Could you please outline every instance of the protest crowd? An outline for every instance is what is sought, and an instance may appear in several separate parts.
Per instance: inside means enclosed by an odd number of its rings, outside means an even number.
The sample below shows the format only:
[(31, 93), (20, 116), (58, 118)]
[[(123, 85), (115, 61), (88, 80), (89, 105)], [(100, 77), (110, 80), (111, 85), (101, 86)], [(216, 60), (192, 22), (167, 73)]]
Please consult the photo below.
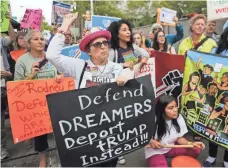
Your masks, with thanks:
[[(83, 166), (96, 167), (116, 167), (118, 163), (123, 165), (128, 161), (124, 155), (143, 147), (145, 151), (145, 160), (149, 167), (170, 167), (167, 158), (172, 158), (172, 167), (179, 166), (186, 167), (212, 167), (216, 161), (219, 145), (224, 151), (223, 166), (228, 168), (228, 22), (227, 17), (221, 19), (226, 20), (220, 35), (215, 32), (217, 19), (211, 19), (203, 14), (194, 14), (189, 20), (189, 35), (184, 35), (184, 28), (177, 16), (173, 16), (172, 21), (177, 34), (170, 34), (165, 32), (163, 22), (153, 23), (148, 34), (144, 34), (139, 30), (133, 30), (131, 23), (123, 18), (112, 20), (106, 28), (99, 26), (94, 26), (95, 21), (91, 22), (90, 10), (85, 12), (85, 24), (81, 40), (77, 38), (77, 44), (73, 44), (71, 27), (78, 19), (78, 13), (67, 11), (63, 17), (57, 16), (53, 19), (61, 24), (55, 25), (50, 37), (46, 40), (40, 29), (41, 20), (36, 21), (22, 20), (21, 29), (16, 32), (11, 24), (12, 18), (8, 12), (5, 19), (9, 21), (6, 28), (1, 27), (1, 162), (8, 159), (12, 156), (8, 149), (5, 124), (5, 120), (9, 117), (13, 136), (13, 143), (23, 143), (26, 149), (34, 148), (38, 154), (40, 167), (47, 167), (48, 135), (54, 133), (57, 148), (62, 166), (79, 167)], [(206, 157), (200, 164), (198, 157), (206, 145), (209, 149)], [(42, 11), (33, 9), (29, 12), (42, 16)], [(193, 136), (193, 141), (186, 137), (187, 134)], [(203, 143), (203, 139), (207, 140), (207, 145)], [(190, 162), (187, 166), (182, 162)], [(179, 46), (174, 45), (179, 42)]]

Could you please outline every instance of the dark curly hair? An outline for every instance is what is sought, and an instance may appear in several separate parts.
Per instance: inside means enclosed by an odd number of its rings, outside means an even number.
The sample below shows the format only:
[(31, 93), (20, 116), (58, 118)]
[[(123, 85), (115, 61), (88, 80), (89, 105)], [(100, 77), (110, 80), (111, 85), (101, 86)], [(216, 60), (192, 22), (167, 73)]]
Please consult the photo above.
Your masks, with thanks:
[(107, 30), (111, 33), (111, 41), (110, 39), (111, 48), (116, 49), (120, 48), (119, 47), (119, 36), (118, 38), (120, 28), (122, 25), (123, 24), (129, 25), (128, 26), (131, 33), (131, 37), (129, 42), (127, 44), (128, 47), (131, 47), (133, 43), (133, 39), (132, 34), (133, 34), (132, 32), (132, 28), (130, 22), (126, 20), (121, 20), (117, 22), (112, 22), (108, 28)]

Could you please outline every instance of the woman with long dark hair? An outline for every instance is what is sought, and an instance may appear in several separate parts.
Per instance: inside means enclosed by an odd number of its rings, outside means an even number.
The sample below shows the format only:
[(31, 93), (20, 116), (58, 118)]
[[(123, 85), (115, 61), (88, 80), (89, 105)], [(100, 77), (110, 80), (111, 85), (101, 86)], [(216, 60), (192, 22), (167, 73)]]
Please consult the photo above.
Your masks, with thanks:
[[(177, 101), (174, 97), (167, 95), (162, 95), (159, 99), (155, 107), (156, 123), (156, 131), (150, 143), (150, 147), (145, 148), (145, 153), (147, 161), (150, 167), (168, 167), (167, 160), (166, 162), (166, 157), (172, 158), (181, 155), (185, 155), (190, 156), (195, 158), (200, 154), (200, 149), (204, 149), (205, 145), (201, 142), (189, 142), (186, 138), (182, 137), (188, 132), (187, 127), (183, 118), (181, 114), (178, 113)], [(165, 148), (164, 145), (175, 145), (173, 144), (186, 145), (193, 145), (195, 148), (175, 148), (171, 149), (169, 148)]]
[(145, 64), (146, 63), (149, 56), (149, 55), (145, 49), (139, 47), (133, 43), (132, 31), (131, 24), (126, 20), (119, 20), (121, 21), (111, 23), (108, 29), (108, 31), (110, 31), (112, 36), (110, 41), (111, 45), (111, 48), (109, 54), (109, 59), (114, 62), (119, 63), (125, 68), (126, 67), (127, 68), (128, 67), (132, 69), (137, 62), (141, 59), (141, 63)]
[(176, 54), (175, 48), (173, 46), (169, 45), (167, 39), (165, 35), (165, 32), (162, 30), (160, 30), (155, 34), (154, 39), (154, 40), (152, 48), (155, 50), (157, 50), (161, 52), (165, 52), (171, 54)]

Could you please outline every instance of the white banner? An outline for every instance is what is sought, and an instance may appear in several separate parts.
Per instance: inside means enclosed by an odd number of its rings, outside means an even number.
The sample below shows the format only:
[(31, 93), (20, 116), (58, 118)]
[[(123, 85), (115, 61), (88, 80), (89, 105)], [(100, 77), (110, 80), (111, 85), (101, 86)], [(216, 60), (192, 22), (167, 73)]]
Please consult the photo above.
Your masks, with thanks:
[(228, 18), (228, 0), (207, 0), (207, 16), (209, 21), (214, 20), (223, 19)]

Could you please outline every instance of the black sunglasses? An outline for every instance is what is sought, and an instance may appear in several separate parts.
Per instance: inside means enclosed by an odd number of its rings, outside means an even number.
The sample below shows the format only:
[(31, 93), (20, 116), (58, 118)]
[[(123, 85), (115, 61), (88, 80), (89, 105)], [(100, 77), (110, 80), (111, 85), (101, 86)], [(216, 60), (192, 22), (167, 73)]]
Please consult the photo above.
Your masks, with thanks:
[(101, 42), (97, 42), (93, 44), (89, 45), (94, 47), (97, 48), (101, 48), (102, 44), (105, 46), (109, 46), (110, 42), (108, 41), (105, 41)]

